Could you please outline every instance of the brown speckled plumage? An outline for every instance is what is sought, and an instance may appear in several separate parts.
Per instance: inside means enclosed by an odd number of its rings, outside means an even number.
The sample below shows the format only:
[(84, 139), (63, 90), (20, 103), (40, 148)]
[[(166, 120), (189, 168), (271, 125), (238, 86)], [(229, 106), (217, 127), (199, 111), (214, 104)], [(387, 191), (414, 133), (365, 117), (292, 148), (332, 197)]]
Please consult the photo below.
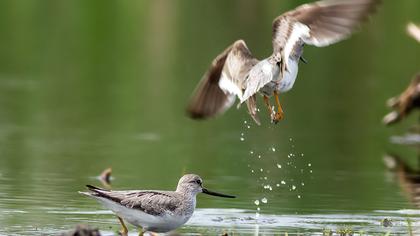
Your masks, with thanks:
[(236, 96), (241, 102), (247, 102), (248, 111), (254, 120), (259, 123), (256, 111), (255, 93), (260, 92), (266, 96), (287, 92), (292, 88), (297, 76), (298, 63), (302, 56), (304, 44), (322, 47), (338, 42), (349, 37), (359, 26), (365, 20), (375, 11), (381, 0), (325, 0), (302, 5), (275, 18), (273, 22), (272, 37), (273, 51), (272, 55), (261, 61), (254, 58), (246, 46), (244, 40), (239, 40), (229, 47), (215, 59), (197, 87), (191, 99), (187, 109), (188, 115), (194, 119), (204, 119), (214, 117), (224, 112), (233, 105)]

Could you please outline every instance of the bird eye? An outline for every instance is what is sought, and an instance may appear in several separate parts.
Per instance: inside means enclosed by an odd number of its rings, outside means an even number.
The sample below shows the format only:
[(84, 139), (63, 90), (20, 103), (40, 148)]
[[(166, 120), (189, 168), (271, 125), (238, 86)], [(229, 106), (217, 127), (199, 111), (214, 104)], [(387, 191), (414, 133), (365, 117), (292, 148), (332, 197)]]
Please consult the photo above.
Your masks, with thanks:
[(196, 183), (200, 185), (202, 184), (202, 181), (200, 180), (196, 180)]

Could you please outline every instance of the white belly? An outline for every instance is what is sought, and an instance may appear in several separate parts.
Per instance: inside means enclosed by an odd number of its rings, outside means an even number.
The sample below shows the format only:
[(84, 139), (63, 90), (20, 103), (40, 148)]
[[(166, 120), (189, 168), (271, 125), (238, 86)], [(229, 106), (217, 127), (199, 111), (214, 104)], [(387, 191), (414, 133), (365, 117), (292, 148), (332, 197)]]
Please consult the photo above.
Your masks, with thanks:
[(276, 89), (277, 90), (281, 92), (286, 92), (290, 90), (293, 86), (297, 77), (298, 71), (298, 61), (290, 60), (289, 59), (288, 69), (289, 70), (285, 72), (285, 74), (279, 83)]
[(128, 208), (107, 199), (101, 198), (96, 198), (99, 202), (103, 204), (106, 208), (111, 209), (114, 213), (122, 218), (129, 223), (137, 227), (142, 227), (145, 231), (162, 232), (167, 232), (175, 229), (181, 226), (187, 222), (192, 215), (176, 216), (169, 214), (162, 216), (156, 216), (150, 215), (138, 210)]
[(262, 93), (267, 96), (269, 96), (273, 95), (274, 91), (279, 91), (277, 92), (283, 93), (289, 91), (293, 86), (297, 77), (298, 71), (298, 61), (291, 60), (289, 59), (288, 69), (282, 79), (279, 75), (273, 76), (273, 80), (266, 84), (260, 91)]

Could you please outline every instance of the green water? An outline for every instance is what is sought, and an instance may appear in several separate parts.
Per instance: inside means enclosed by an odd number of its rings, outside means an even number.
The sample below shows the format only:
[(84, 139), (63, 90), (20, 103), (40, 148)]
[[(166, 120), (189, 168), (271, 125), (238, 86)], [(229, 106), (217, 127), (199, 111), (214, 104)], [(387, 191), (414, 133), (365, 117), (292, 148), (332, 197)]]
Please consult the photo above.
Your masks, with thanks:
[[(385, 169), (382, 159), (387, 152), (397, 153), (413, 166), (417, 164), (417, 150), (388, 143), (389, 136), (404, 133), (416, 120), (415, 114), (403, 123), (391, 128), (384, 127), (380, 121), (387, 112), (386, 99), (401, 92), (419, 69), (420, 45), (405, 35), (404, 26), (409, 21), (420, 21), (420, 0), (386, 1), (371, 21), (349, 40), (326, 48), (305, 47), (305, 57), (310, 64), (301, 64), (298, 79), (293, 90), (281, 96), (286, 116), (278, 125), (271, 125), (263, 108), (260, 115), (263, 124), (259, 127), (253, 124), (245, 109), (231, 109), (222, 117), (206, 122), (196, 122), (185, 117), (185, 108), (192, 91), (214, 57), (235, 40), (242, 37), (256, 57), (263, 58), (271, 53), (271, 22), (277, 15), (304, 2), (272, 0), (246, 1), (163, 0), (145, 1), (69, 1), (59, 0), (29, 1), (3, 0), (0, 4), (0, 212), (0, 235), (31, 235), (56, 234), (72, 228), (77, 224), (89, 224), (110, 233), (118, 229), (118, 223), (108, 211), (103, 211), (97, 203), (78, 194), (85, 184), (100, 184), (94, 177), (107, 167), (113, 167), (113, 189), (174, 189), (179, 177), (186, 172), (199, 174), (208, 188), (237, 195), (237, 200), (198, 196), (198, 214), (178, 232), (212, 234), (226, 232), (245, 234), (291, 232), (321, 232), (324, 227), (334, 229), (346, 225), (373, 232), (384, 232), (379, 221), (384, 217), (396, 217), (399, 232), (404, 235), (406, 217), (417, 219), (420, 214), (406, 197), (395, 179)], [(266, 197), (267, 204), (259, 203), (261, 220), (242, 220), (255, 215), (257, 208), (253, 201)], [(216, 216), (207, 209), (221, 209)]]

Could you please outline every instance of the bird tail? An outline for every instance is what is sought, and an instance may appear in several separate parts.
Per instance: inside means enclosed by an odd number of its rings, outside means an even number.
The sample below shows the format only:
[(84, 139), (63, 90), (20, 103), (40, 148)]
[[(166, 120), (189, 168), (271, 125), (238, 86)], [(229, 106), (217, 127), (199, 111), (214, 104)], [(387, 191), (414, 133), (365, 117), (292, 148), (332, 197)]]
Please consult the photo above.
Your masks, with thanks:
[(91, 197), (96, 197), (105, 195), (106, 192), (109, 192), (109, 190), (108, 190), (91, 185), (86, 185), (87, 189), (88, 187), (89, 192), (85, 192), (79, 191), (80, 194), (85, 195)]

